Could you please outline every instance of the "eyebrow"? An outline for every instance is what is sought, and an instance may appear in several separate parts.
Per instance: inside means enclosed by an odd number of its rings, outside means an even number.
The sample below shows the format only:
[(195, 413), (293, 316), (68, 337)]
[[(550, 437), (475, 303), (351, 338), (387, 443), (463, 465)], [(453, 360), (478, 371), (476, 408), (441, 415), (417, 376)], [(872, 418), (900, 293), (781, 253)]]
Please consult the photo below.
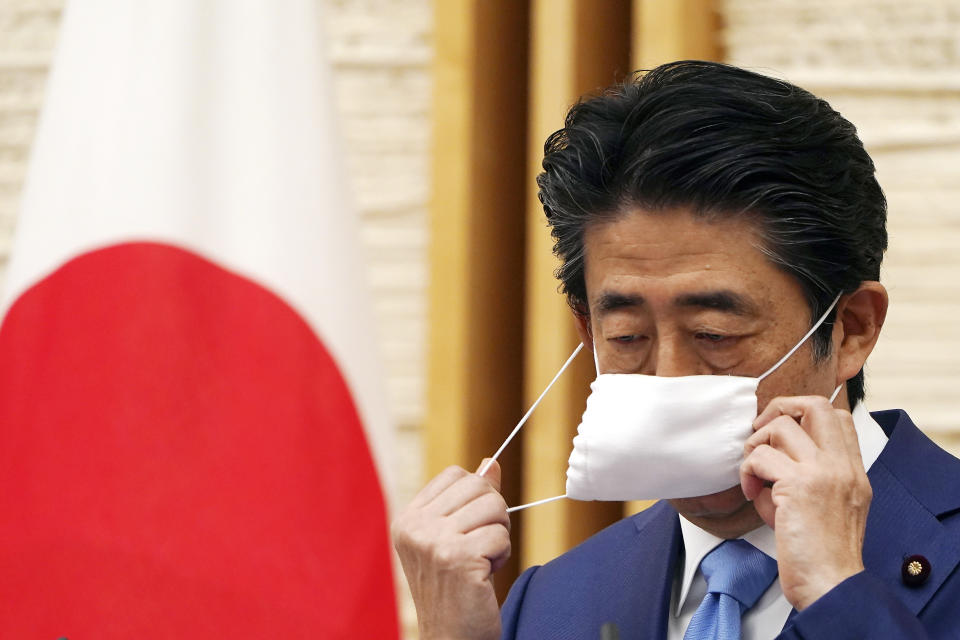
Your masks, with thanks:
[(756, 304), (741, 294), (728, 290), (721, 290), (686, 294), (676, 297), (673, 305), (681, 307), (715, 310), (740, 316), (757, 315), (758, 311)]
[[(674, 299), (673, 303), (676, 307), (705, 309), (719, 311), (741, 316), (756, 315), (758, 311), (756, 304), (741, 294), (728, 290), (719, 290), (683, 294)], [(594, 304), (599, 315), (616, 310), (643, 306), (646, 302), (642, 296), (612, 292), (603, 292)]]
[(645, 301), (643, 296), (623, 294), (615, 292), (603, 292), (596, 301), (596, 308), (599, 314), (602, 314), (616, 310), (626, 308), (642, 306)]

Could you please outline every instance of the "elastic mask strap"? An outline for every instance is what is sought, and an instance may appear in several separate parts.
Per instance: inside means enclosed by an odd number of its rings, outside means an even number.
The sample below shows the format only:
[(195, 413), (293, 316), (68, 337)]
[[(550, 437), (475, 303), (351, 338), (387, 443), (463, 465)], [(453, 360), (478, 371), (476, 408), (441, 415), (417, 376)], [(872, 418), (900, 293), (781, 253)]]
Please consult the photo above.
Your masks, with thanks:
[(781, 366), (785, 362), (816, 332), (824, 322), (829, 314), (833, 310), (842, 295), (842, 291), (834, 300), (825, 312), (817, 321), (814, 325), (794, 347), (775, 364), (763, 374), (758, 377), (758, 380), (762, 380), (768, 376)]
[(843, 382), (842, 384), (838, 385), (832, 394), (829, 399), (829, 402), (832, 404), (835, 400), (841, 390), (843, 386)]
[(529, 503), (508, 508), (505, 512), (509, 513), (540, 505), (566, 498), (567, 494), (565, 494), (539, 500)]
[(498, 458), (507, 446), (519, 431), (548, 392), (582, 349), (584, 345), (581, 343), (575, 349), (551, 381), (521, 419), (499, 448), (477, 475), (481, 476), (485, 475), (494, 461)]

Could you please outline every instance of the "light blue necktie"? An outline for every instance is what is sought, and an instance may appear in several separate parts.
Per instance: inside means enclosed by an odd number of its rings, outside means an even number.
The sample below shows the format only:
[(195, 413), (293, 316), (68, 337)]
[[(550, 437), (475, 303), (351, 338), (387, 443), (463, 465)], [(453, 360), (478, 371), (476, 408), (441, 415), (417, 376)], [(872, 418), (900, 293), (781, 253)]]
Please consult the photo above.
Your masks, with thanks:
[(697, 609), (684, 635), (684, 640), (741, 640), (741, 615), (752, 607), (771, 584), (778, 573), (777, 562), (747, 542), (738, 539), (723, 542), (703, 558), (699, 567), (706, 579), (708, 592)]

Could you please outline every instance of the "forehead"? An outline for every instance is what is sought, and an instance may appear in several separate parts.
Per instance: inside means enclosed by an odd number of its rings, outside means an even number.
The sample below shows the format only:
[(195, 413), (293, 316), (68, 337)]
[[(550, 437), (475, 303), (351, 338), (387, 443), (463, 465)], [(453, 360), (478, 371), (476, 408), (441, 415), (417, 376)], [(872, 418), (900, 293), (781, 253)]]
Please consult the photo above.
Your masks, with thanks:
[(591, 309), (602, 310), (617, 296), (633, 296), (654, 304), (705, 294), (725, 293), (728, 301), (742, 302), (745, 307), (794, 303), (803, 300), (803, 292), (796, 280), (772, 263), (763, 251), (763, 243), (756, 224), (744, 216), (705, 218), (695, 215), (688, 209), (679, 208), (653, 212), (640, 209), (631, 210), (614, 219), (594, 224), (587, 228), (584, 236), (585, 272), (588, 299)]

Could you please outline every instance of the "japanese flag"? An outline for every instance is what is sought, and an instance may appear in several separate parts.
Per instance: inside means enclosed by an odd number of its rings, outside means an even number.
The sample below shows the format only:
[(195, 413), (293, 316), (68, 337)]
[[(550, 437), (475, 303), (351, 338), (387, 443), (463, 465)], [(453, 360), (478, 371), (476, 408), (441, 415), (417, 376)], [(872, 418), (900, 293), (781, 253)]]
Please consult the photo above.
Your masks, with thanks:
[(397, 638), (398, 628), (386, 520), (388, 423), (354, 215), (345, 196), (344, 156), (335, 137), (330, 85), (316, 0), (163, 0), (73, 0), (66, 9), (32, 156), (3, 297), (0, 337), (0, 638)]

